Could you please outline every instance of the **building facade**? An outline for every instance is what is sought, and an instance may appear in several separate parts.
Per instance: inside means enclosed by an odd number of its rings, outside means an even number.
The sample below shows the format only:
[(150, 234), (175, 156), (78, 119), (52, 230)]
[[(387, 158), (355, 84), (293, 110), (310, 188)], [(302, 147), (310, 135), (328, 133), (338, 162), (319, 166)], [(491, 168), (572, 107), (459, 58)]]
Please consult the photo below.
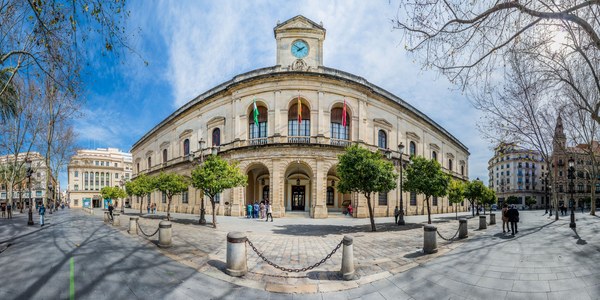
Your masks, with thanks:
[[(51, 174), (46, 165), (44, 157), (39, 152), (30, 152), (28, 153), (19, 153), (15, 159), (15, 155), (6, 155), (0, 157), (0, 170), (2, 174), (0, 174), (0, 205), (5, 205), (10, 202), (16, 207), (20, 207), (22, 204), (24, 208), (29, 207), (30, 199), (32, 203), (45, 204), (53, 201), (53, 190), (60, 185)], [(11, 189), (10, 174), (12, 168), (20, 169), (20, 175), (16, 176), (17, 178)], [(29, 181), (26, 175), (26, 171), (25, 161), (30, 160), (32, 172), (30, 178), (31, 198), (29, 191)]]
[[(94, 150), (78, 150), (76, 154), (71, 158), (67, 167), (68, 177), (67, 200), (71, 207), (102, 208), (107, 208), (108, 204), (108, 200), (102, 199), (100, 192), (103, 187), (108, 186), (123, 186), (132, 176), (132, 157), (130, 153), (123, 152), (114, 148), (98, 148)], [(125, 199), (124, 206), (130, 206), (129, 199)]]
[[(368, 217), (366, 198), (358, 194), (340, 194), (335, 187), (339, 179), (336, 169), (338, 155), (350, 144), (358, 144), (373, 151), (381, 151), (400, 168), (398, 145), (403, 143), (405, 150), (401, 160), (406, 163), (411, 155), (418, 155), (437, 160), (451, 177), (463, 180), (468, 178), (468, 149), (441, 126), (400, 98), (358, 76), (323, 66), (323, 48), (326, 32), (322, 26), (302, 16), (298, 16), (275, 26), (274, 33), (277, 49), (276, 65), (244, 73), (201, 94), (177, 110), (138, 140), (132, 147), (134, 174), (157, 174), (164, 171), (190, 176), (191, 170), (200, 164), (207, 155), (218, 155), (229, 161), (236, 161), (243, 172), (248, 175), (248, 186), (229, 189), (220, 195), (216, 206), (217, 214), (243, 216), (245, 204), (269, 199), (273, 206), (273, 214), (280, 217), (296, 211), (305, 213), (315, 218), (325, 218), (330, 214), (340, 214), (348, 204), (353, 204), (355, 217)], [(396, 189), (373, 197), (375, 216), (392, 216), (402, 196), (406, 214), (424, 214), (425, 208), (422, 195), (403, 193)], [(198, 213), (203, 202), (209, 203), (200, 192), (190, 186), (189, 191), (173, 198), (172, 212)], [(166, 209), (166, 197), (154, 191), (147, 199), (135, 199), (132, 206), (146, 205), (149, 201), (157, 204), (159, 210)], [(455, 211), (446, 198), (432, 200), (432, 213)], [(458, 210), (465, 210), (467, 206), (460, 206)]]
[[(596, 207), (600, 207), (600, 144), (595, 141), (590, 144), (580, 144), (573, 146), (568, 146), (561, 116), (559, 115), (555, 129), (553, 144), (552, 164), (553, 166), (552, 172), (555, 177), (555, 187), (557, 194), (558, 206), (563, 205), (569, 207), (573, 206), (578, 207), (582, 206), (589, 208), (592, 200), (596, 202)], [(569, 177), (569, 162), (572, 161), (574, 172), (572, 181)]]
[(525, 200), (529, 197), (537, 202), (531, 206), (535, 208), (545, 207), (549, 202), (550, 196), (546, 182), (548, 170), (541, 154), (537, 151), (522, 148), (513, 143), (501, 143), (495, 149), (494, 156), (488, 161), (489, 181), (489, 187), (496, 191), (499, 207), (505, 202), (507, 198), (512, 196), (517, 197), (518, 201), (516, 205), (520, 208), (526, 206)]

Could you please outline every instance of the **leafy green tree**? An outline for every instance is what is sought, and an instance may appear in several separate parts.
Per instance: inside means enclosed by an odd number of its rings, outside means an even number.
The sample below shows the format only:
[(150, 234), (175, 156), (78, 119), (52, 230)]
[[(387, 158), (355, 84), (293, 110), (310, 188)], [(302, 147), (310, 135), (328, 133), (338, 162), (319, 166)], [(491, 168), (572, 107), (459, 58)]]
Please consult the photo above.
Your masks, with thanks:
[(418, 156), (411, 158), (412, 163), (408, 167), (406, 171), (406, 180), (404, 181), (403, 188), (407, 191), (425, 195), (425, 199), (428, 217), (428, 224), (431, 224), (430, 206), (429, 199), (432, 197), (442, 197), (447, 194), (450, 181), (450, 178), (443, 172), (439, 163), (435, 160), (431, 160)]
[(396, 187), (396, 181), (399, 175), (394, 172), (394, 167), (392, 163), (383, 159), (382, 154), (378, 152), (372, 152), (356, 145), (346, 148), (345, 153), (338, 156), (339, 164), (337, 169), (340, 180), (336, 187), (342, 193), (356, 192), (361, 193), (366, 197), (372, 231), (376, 231), (374, 219), (373, 206), (371, 202), (371, 195), (374, 193), (386, 193)]
[(140, 214), (142, 214), (143, 203), (144, 201), (144, 196), (146, 196), (155, 190), (154, 178), (146, 175), (145, 174), (141, 174), (132, 181), (127, 182), (125, 186), (128, 195), (133, 196), (141, 197), (140, 206)]
[(448, 190), (448, 194), (449, 202), (453, 204), (454, 204), (454, 208), (456, 216), (456, 219), (458, 219), (457, 214), (457, 208), (460, 203), (464, 201), (465, 183), (461, 181), (455, 180), (451, 180), (449, 186)]
[[(486, 188), (481, 180), (476, 179), (466, 184), (464, 196), (470, 203), (471, 207), (472, 215), (475, 216), (475, 204), (480, 202), (483, 197)], [(478, 210), (476, 214), (479, 214)]]
[(536, 199), (534, 197), (530, 196), (526, 196), (525, 199), (525, 204), (530, 207), (531, 210), (531, 206), (537, 203)]
[(514, 196), (511, 196), (507, 197), (507, 198), (505, 202), (508, 204), (520, 204), (520, 199), (518, 197)]
[(484, 208), (484, 216), (485, 214), (485, 210), (486, 204), (488, 208), (489, 207), (491, 214), (491, 205), (497, 203), (497, 198), (494, 190), (489, 188), (486, 188), (484, 191), (483, 198), (482, 196), (481, 203), (483, 204)]
[(212, 210), (212, 222), (213, 228), (216, 228), (215, 196), (227, 189), (247, 185), (247, 176), (242, 173), (238, 166), (237, 162), (229, 163), (218, 156), (212, 155), (207, 158), (204, 163), (192, 171), (192, 186), (202, 191), (204, 195), (208, 196), (210, 199)]
[(106, 186), (101, 189), (101, 195), (104, 199), (108, 199), (115, 200), (115, 207), (118, 207), (118, 199), (127, 197), (127, 193), (122, 189), (119, 187), (114, 187)]
[(170, 209), (173, 196), (181, 193), (188, 190), (189, 184), (189, 180), (185, 176), (174, 173), (166, 173), (162, 172), (153, 179), (154, 187), (158, 190), (165, 194), (167, 198), (167, 220), (170, 220)]

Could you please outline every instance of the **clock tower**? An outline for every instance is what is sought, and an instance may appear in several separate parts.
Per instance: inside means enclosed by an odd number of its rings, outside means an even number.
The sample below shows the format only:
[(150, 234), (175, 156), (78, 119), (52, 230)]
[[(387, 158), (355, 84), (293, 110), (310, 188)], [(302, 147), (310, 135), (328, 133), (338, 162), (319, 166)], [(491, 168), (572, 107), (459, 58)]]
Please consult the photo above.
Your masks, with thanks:
[(323, 43), (326, 31), (322, 26), (314, 22), (303, 16), (299, 15), (279, 24), (274, 29), (274, 33), (277, 45), (277, 59), (276, 63), (282, 70), (293, 71), (316, 71), (317, 68), (323, 65)]

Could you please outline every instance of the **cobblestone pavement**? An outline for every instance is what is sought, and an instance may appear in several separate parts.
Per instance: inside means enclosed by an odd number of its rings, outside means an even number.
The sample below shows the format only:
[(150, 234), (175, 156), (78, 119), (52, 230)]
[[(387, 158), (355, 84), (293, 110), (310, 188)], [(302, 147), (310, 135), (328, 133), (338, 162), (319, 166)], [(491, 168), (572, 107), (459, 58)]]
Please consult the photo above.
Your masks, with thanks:
[[(309, 219), (304, 214), (293, 215), (270, 222), (264, 220), (217, 216), (218, 228), (214, 230), (211, 225), (202, 226), (198, 224), (198, 216), (182, 214), (172, 214), (173, 226), (173, 247), (160, 250), (172, 258), (211, 276), (245, 286), (279, 292), (299, 293), (337, 291), (356, 287), (360, 284), (382, 279), (407, 270), (449, 251), (460, 245), (462, 241), (448, 242), (438, 238), (439, 254), (424, 256), (421, 251), (423, 244), (423, 227), (426, 223), (426, 216), (406, 216), (407, 226), (395, 226), (393, 218), (376, 218), (377, 232), (370, 232), (369, 219), (357, 219), (336, 215), (327, 219)], [(226, 234), (232, 231), (241, 231), (247, 234), (248, 238), (265, 257), (282, 267), (298, 269), (312, 265), (324, 258), (340, 243), (344, 235), (351, 235), (354, 239), (354, 256), (357, 273), (361, 281), (343, 282), (339, 273), (342, 254), (341, 248), (322, 265), (306, 272), (285, 272), (268, 265), (248, 246), (248, 273), (241, 280), (224, 275), (226, 256)], [(433, 215), (433, 221), (441, 235), (450, 238), (459, 230), (455, 214)], [(148, 234), (154, 232), (163, 218), (164, 214), (150, 215), (143, 214), (139, 222), (144, 232)], [(478, 234), (478, 220), (472, 219), (467, 223), (472, 236)], [(121, 216), (121, 230), (125, 231), (128, 225), (127, 216)], [(149, 240), (157, 240), (156, 235)], [(461, 216), (469, 216), (462, 212)]]

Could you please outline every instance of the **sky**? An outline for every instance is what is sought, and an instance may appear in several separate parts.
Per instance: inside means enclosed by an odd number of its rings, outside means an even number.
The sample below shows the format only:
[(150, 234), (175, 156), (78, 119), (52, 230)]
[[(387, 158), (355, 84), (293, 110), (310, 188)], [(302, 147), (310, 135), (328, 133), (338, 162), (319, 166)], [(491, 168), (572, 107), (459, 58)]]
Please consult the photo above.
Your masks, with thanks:
[[(360, 76), (398, 96), (428, 116), (447, 130), (469, 148), (469, 173), (471, 180), (478, 177), (487, 183), (487, 162), (493, 154), (490, 143), (483, 139), (475, 124), (483, 115), (473, 108), (468, 99), (454, 86), (434, 71), (422, 70), (421, 65), (404, 48), (401, 32), (393, 29), (392, 19), (396, 17), (398, 4), (395, 0), (293, 1), (246, 1), (231, 0), (215, 1), (205, 0), (156, 1), (130, 0), (127, 5), (131, 13), (128, 22), (129, 45), (137, 52), (124, 51), (116, 57), (104, 56), (94, 57), (87, 67), (84, 79), (87, 88), (82, 117), (75, 121), (79, 147), (83, 149), (110, 147), (128, 151), (138, 139), (178, 108), (203, 92), (241, 73), (256, 69), (275, 65), (276, 42), (272, 30), (277, 24), (297, 15), (302, 15), (318, 23), (322, 22), (327, 31), (324, 43), (324, 65)], [(66, 185), (66, 175), (60, 180)]]

